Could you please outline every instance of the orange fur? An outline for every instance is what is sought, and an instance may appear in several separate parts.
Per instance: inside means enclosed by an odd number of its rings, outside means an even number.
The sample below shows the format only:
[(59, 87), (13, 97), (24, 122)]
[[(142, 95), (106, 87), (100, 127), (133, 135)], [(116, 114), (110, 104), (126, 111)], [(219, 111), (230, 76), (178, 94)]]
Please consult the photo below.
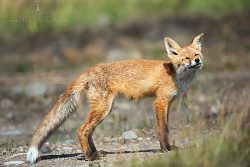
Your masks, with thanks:
[[(127, 98), (136, 99), (136, 100), (146, 96), (155, 96), (156, 98), (154, 104), (157, 123), (157, 133), (159, 138), (161, 149), (164, 152), (170, 150), (170, 146), (168, 138), (168, 118), (170, 105), (177, 95), (184, 92), (190, 84), (195, 76), (197, 71), (202, 67), (201, 40), (204, 34), (201, 34), (194, 38), (191, 44), (185, 47), (181, 48), (175, 41), (170, 38), (165, 38), (165, 45), (170, 61), (148, 60), (127, 60), (98, 65), (89, 68), (70, 84), (63, 95), (59, 99), (53, 108), (45, 117), (39, 126), (31, 141), (30, 147), (39, 149), (48, 137), (77, 107), (80, 104), (83, 91), (85, 91), (90, 105), (90, 110), (85, 122), (77, 131), (78, 136), (82, 150), (85, 154), (85, 158), (88, 160), (94, 160), (99, 158), (96, 148), (92, 139), (92, 135), (95, 129), (101, 121), (103, 121), (110, 111), (115, 97), (119, 94)], [(27, 158), (32, 163), (38, 157), (32, 158), (32, 152), (32, 150)]]

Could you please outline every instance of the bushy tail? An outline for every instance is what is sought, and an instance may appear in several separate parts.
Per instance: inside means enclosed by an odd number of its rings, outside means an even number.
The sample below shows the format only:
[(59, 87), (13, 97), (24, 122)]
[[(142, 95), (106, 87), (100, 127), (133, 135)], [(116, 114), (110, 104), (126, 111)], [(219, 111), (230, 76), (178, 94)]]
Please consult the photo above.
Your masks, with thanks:
[(27, 161), (31, 163), (35, 163), (37, 161), (38, 155), (39, 150), (44, 143), (53, 132), (56, 129), (75, 111), (82, 102), (82, 95), (85, 85), (85, 84), (82, 80), (78, 79), (77, 79), (70, 84), (63, 95), (61, 95), (56, 103), (50, 112), (49, 111), (40, 124), (32, 138), (27, 154)]

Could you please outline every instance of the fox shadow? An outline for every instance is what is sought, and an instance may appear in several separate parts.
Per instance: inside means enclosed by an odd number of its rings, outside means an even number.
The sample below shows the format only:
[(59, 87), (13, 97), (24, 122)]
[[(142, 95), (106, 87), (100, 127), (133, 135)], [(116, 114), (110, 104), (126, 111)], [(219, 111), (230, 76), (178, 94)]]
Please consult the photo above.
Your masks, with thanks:
[[(79, 160), (85, 160), (84, 154), (82, 153), (71, 153), (73, 154), (68, 154), (52, 155), (53, 154), (47, 155), (43, 155), (39, 157), (39, 161), (44, 160), (58, 159), (65, 158), (72, 158), (74, 157)], [(159, 149), (146, 149), (148, 150), (143, 150), (127, 151), (102, 151), (104, 150), (98, 151), (101, 153), (102, 157), (105, 157), (106, 155), (113, 154), (124, 154), (141, 153), (145, 152), (154, 153), (159, 153), (162, 151)]]
[[(100, 157), (105, 157), (106, 155), (113, 154), (124, 154), (141, 153), (147, 153), (145, 152), (152, 153), (162, 153), (161, 149), (145, 149), (141, 150), (127, 151), (107, 151), (101, 150), (97, 152), (102, 156)], [(39, 157), (38, 161), (43, 160), (47, 160), (65, 158), (71, 158), (75, 157), (78, 160), (85, 160), (85, 157), (83, 153), (74, 153), (70, 154), (50, 155), (43, 155)], [(170, 148), (171, 151), (177, 151), (181, 149), (175, 145), (171, 145)]]

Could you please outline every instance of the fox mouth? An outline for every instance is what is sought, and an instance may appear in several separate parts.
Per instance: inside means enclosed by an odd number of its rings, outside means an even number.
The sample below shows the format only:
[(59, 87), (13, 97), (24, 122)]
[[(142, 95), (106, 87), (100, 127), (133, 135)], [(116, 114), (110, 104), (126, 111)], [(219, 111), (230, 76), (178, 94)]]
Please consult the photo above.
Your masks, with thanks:
[(198, 63), (192, 66), (188, 67), (188, 69), (196, 69), (201, 67), (201, 63)]

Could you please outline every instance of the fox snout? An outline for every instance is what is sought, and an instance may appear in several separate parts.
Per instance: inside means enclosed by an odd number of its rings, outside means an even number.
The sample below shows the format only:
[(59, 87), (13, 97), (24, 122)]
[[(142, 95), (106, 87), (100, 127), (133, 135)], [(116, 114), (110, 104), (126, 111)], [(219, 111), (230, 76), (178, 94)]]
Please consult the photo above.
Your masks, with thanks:
[(197, 63), (201, 62), (200, 61), (199, 57), (198, 59), (197, 57), (194, 61)]
[(199, 58), (195, 58), (195, 59), (191, 61), (191, 63), (188, 68), (189, 69), (198, 69), (202, 67), (202, 60)]

